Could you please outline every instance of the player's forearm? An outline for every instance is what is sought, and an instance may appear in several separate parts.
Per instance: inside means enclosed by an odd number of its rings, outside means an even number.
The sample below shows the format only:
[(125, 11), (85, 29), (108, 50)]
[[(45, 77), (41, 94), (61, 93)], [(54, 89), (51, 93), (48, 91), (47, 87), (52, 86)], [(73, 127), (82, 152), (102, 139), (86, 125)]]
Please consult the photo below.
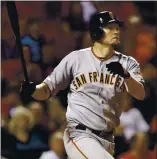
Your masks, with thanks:
[(46, 83), (42, 83), (38, 85), (37, 84), (35, 92), (32, 94), (32, 97), (37, 100), (45, 100), (49, 98), (50, 96), (50, 91)]
[(131, 77), (127, 79), (125, 79), (125, 82), (128, 88), (128, 92), (135, 98), (139, 100), (143, 100), (145, 97), (145, 90), (143, 84), (137, 81)]

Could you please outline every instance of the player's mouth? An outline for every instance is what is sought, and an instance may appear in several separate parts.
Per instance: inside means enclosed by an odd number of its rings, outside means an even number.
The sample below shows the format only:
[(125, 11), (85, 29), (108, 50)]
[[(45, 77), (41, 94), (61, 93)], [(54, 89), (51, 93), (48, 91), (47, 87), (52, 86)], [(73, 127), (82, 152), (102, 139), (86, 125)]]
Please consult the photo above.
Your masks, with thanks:
[(112, 39), (119, 39), (119, 37), (115, 37)]

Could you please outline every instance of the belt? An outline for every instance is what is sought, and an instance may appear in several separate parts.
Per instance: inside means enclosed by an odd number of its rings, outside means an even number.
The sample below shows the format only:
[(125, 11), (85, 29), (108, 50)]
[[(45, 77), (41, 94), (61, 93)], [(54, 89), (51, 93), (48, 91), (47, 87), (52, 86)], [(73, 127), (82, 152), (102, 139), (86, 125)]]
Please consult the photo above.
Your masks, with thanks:
[(107, 136), (113, 135), (114, 131), (113, 130), (108, 132), (103, 130), (102, 131), (96, 130), (94, 130), (82, 124), (78, 124), (75, 128), (77, 129), (84, 130), (89, 130), (96, 135), (100, 137), (104, 137), (103, 138)]

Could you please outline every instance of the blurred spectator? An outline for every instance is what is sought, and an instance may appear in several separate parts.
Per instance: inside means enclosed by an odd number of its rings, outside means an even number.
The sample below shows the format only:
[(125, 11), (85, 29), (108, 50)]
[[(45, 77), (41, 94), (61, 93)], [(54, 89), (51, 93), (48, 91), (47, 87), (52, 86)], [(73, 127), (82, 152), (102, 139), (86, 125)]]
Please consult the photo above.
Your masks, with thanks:
[(17, 84), (21, 81), (19, 80), (21, 75), (22, 73), (23, 75), (23, 69), (22, 71), (21, 63), (19, 59), (10, 59), (6, 60), (3, 60), (1, 64), (2, 64), (1, 67), (2, 65), (2, 70), (4, 78), (5, 78), (7, 79), (9, 83), (13, 84)]
[(43, 103), (37, 101), (33, 101), (35, 102), (32, 102), (29, 104), (29, 108), (31, 111), (32, 112), (35, 123), (35, 125), (40, 127), (44, 129), (43, 130), (45, 129), (45, 131), (49, 132), (48, 127), (48, 122), (47, 124), (48, 120), (47, 115), (44, 108), (45, 108)]
[(65, 155), (65, 152), (63, 140), (63, 133), (59, 131), (56, 132), (50, 136), (49, 140), (49, 144), (50, 150), (46, 152), (43, 152), (43, 153), (40, 158), (41, 159), (64, 159)]
[[(39, 65), (33, 63), (29, 65), (28, 66), (27, 68), (30, 81), (35, 81), (33, 82), (40, 83), (43, 79), (43, 74), (42, 70)], [(24, 75), (23, 78), (21, 79), (24, 79)]]
[(14, 154), (16, 150), (16, 139), (13, 135), (9, 133), (8, 129), (2, 125), (1, 130), (1, 156), (5, 157), (9, 159), (13, 159)]
[(40, 32), (39, 20), (34, 18), (30, 19), (28, 19), (26, 26), (27, 30), (28, 28), (27, 35), (23, 36), (21, 39), (23, 45), (26, 45), (30, 47), (30, 56), (31, 62), (41, 64), (42, 62), (42, 55), (41, 50), (42, 46), (45, 42), (45, 38), (44, 37)]
[(83, 9), (80, 3), (81, 2), (72, 2), (71, 0), (69, 11), (69, 15), (67, 17), (63, 17), (63, 19), (64, 23), (63, 23), (65, 30), (70, 31), (76, 31), (83, 32), (87, 30), (87, 24), (84, 20), (83, 15)]
[(33, 116), (34, 122), (34, 126), (32, 130), (34, 132), (38, 132), (36, 133), (40, 135), (43, 142), (47, 144), (48, 143), (49, 133), (50, 135), (50, 130), (48, 128), (48, 117), (45, 110), (46, 109), (45, 106), (46, 106), (43, 102), (33, 101), (34, 102), (30, 102), (28, 107), (31, 112)]
[(16, 87), (10, 87), (8, 91), (8, 93), (6, 97), (7, 105), (8, 103), (11, 107), (15, 107), (22, 104), (21, 103), (21, 102), (18, 90), (18, 87), (14, 86)]
[(70, 2), (69, 12), (68, 16), (62, 18), (63, 22), (63, 27), (66, 33), (67, 32), (76, 32), (74, 33), (79, 35), (78, 36), (76, 40), (76, 45), (75, 49), (80, 49), (84, 48), (82, 47), (83, 45), (85, 33), (88, 29), (88, 23), (91, 15), (95, 13), (96, 11), (95, 7), (94, 6), (91, 2)]
[[(134, 102), (134, 106), (138, 108), (139, 108), (139, 109), (142, 113), (144, 117), (148, 124), (149, 123), (150, 123), (152, 119), (152, 117), (156, 114), (157, 98), (157, 83), (156, 85), (157, 77), (157, 69), (151, 64), (149, 63), (147, 64), (143, 67), (142, 72), (145, 82), (146, 96), (144, 100), (142, 101), (135, 100)], [(148, 111), (149, 108), (149, 113)]]
[[(131, 96), (128, 95), (130, 94), (125, 93), (123, 99), (122, 98), (122, 103), (123, 111), (120, 117), (120, 125), (116, 128), (115, 135), (115, 156), (116, 158), (119, 154), (128, 150), (131, 138), (138, 132), (148, 132), (149, 130), (149, 126), (146, 122), (141, 113), (137, 108), (132, 108), (133, 100)], [(119, 146), (120, 145), (122, 146)]]
[(135, 41), (136, 39), (136, 45), (134, 49), (134, 56), (141, 65), (143, 65), (150, 60), (152, 56), (154, 56), (155, 53), (156, 43), (152, 33), (147, 31), (148, 32), (144, 31), (141, 31), (143, 32), (139, 32), (137, 35)]
[[(146, 64), (142, 70), (142, 73), (145, 80), (146, 84), (147, 87), (151, 87), (153, 88), (156, 95), (156, 99), (157, 97), (157, 87), (156, 83), (157, 79), (157, 67), (155, 65), (157, 65), (157, 63), (155, 64), (156, 63), (153, 64), (150, 63)], [(148, 94), (147, 92), (148, 96), (153, 92), (148, 92)], [(155, 105), (156, 105), (156, 101), (155, 99), (153, 100)], [(155, 60), (153, 61), (155, 62)]]
[(82, 7), (83, 15), (83, 20), (88, 24), (91, 17), (91, 15), (92, 15), (97, 12), (97, 9), (96, 8), (91, 1), (81, 1), (80, 3)]
[(152, 120), (150, 124), (149, 141), (150, 139), (149, 146), (150, 151), (154, 151), (152, 150), (156, 151), (155, 148), (156, 150), (157, 142), (157, 116), (155, 115), (152, 119)]
[(7, 42), (8, 41), (6, 41), (2, 39), (1, 42), (1, 59), (4, 60), (10, 59), (12, 56), (12, 50), (10, 46)]
[(151, 133), (152, 132), (157, 133), (157, 115), (155, 115), (152, 119), (150, 126)]
[(149, 81), (149, 82), (157, 77), (157, 68), (155, 68), (152, 64), (148, 63), (147, 66), (146, 64), (142, 70), (142, 74), (145, 80), (145, 81)]
[(19, 108), (14, 109), (14, 111), (12, 111), (11, 115), (11, 119), (9, 125), (9, 130), (11, 134), (15, 136), (18, 140), (25, 143), (28, 139), (28, 130), (29, 132), (32, 128), (34, 124), (34, 121), (32, 113), (27, 109), (22, 107), (17, 107)]
[[(23, 45), (23, 52), (26, 64), (28, 74), (30, 81), (35, 81), (36, 83), (40, 83), (43, 79), (42, 71), (39, 65), (35, 63), (32, 63), (31, 58), (31, 47), (27, 45)], [(22, 75), (21, 73), (20, 77), (21, 82), (24, 78), (24, 75), (22, 71)]]
[(130, 97), (127, 93), (125, 96), (125, 98), (123, 98), (123, 111), (120, 117), (120, 124), (119, 128), (120, 126), (123, 130), (122, 133), (123, 133), (126, 140), (128, 141), (138, 132), (148, 132), (149, 130), (149, 126), (146, 122), (141, 113), (137, 108), (133, 108), (132, 105), (132, 100), (131, 95)]
[(56, 60), (54, 49), (55, 49), (55, 42), (53, 41), (51, 41), (43, 45), (42, 51), (43, 57), (43, 63), (42, 67), (43, 73), (44, 78), (51, 73), (58, 63)]
[(5, 96), (7, 90), (8, 84), (8, 83), (7, 79), (2, 76), (1, 77), (1, 97)]
[(136, 23), (134, 22), (135, 23), (129, 22), (131, 23), (127, 25), (129, 26), (126, 26), (121, 35), (122, 39), (123, 51), (125, 54), (133, 56), (140, 64), (141, 68), (147, 64), (147, 62), (150, 62), (156, 54), (156, 28), (152, 26), (148, 25), (145, 25), (142, 23), (137, 15), (136, 14), (134, 18), (133, 16), (133, 21), (136, 21)]
[(137, 133), (132, 137), (129, 151), (124, 153), (120, 155), (117, 159), (155, 159), (155, 151), (153, 154), (148, 151), (148, 141), (149, 143), (147, 135), (144, 133), (140, 132), (138, 133)]
[(149, 62), (157, 69), (157, 51), (154, 55), (154, 57), (153, 55)]
[(51, 101), (51, 98), (48, 102), (48, 107), (47, 114), (48, 112), (49, 121), (48, 126), (49, 124), (49, 129), (53, 132), (57, 131), (58, 130), (64, 130), (66, 125), (65, 110), (62, 105), (60, 101), (58, 100), (60, 99), (54, 98)]
[(31, 102), (29, 105), (29, 108), (31, 111), (33, 115), (35, 123), (38, 124), (40, 124), (42, 121), (44, 116), (44, 112), (43, 105), (39, 102), (33, 101), (35, 102)]
[(55, 18), (60, 16), (61, 12), (61, 6), (62, 2), (60, 1), (50, 1), (46, 2), (45, 8), (46, 6), (45, 10), (46, 8), (47, 17), (50, 18), (55, 19)]
[(54, 49), (54, 44), (55, 46), (54, 42), (49, 42), (51, 43), (45, 43), (47, 44), (43, 45), (42, 51), (43, 57), (43, 62), (46, 66), (46, 64), (49, 65), (51, 64), (52, 66), (53, 64), (54, 51), (53, 53)]
[(92, 43), (89, 32), (85, 32), (84, 37), (83, 35), (82, 46), (80, 47), (85, 48), (87, 48), (92, 46), (93, 45), (93, 41)]
[(137, 1), (132, 2), (135, 3), (139, 11), (143, 18), (144, 22), (144, 23), (152, 25), (156, 25), (156, 5), (155, 1), (146, 1), (142, 3), (141, 3)]
[(19, 87), (17, 86), (12, 86), (8, 85), (8, 88), (7, 88), (5, 96), (3, 97), (1, 103), (2, 107), (1, 111), (2, 109), (2, 115), (1, 113), (3, 120), (5, 120), (6, 123), (8, 119), (11, 111), (14, 109), (12, 108), (15, 108), (21, 105), (21, 102), (19, 94)]
[[(22, 107), (17, 107), (11, 114), (11, 119), (9, 123), (9, 131), (10, 137), (12, 136), (15, 138), (12, 145), (14, 145), (16, 146), (12, 148), (17, 149), (15, 150), (10, 158), (20, 159), (23, 158), (23, 159), (27, 158), (38, 159), (42, 152), (48, 150), (48, 144), (45, 138), (47, 134), (44, 134), (40, 128), (37, 128), (33, 125), (35, 124), (34, 122), (33, 115), (29, 109)], [(4, 141), (9, 141), (6, 139), (4, 139), (5, 135), (6, 137), (5, 132), (3, 137)], [(8, 144), (8, 147), (11, 147), (9, 146), (10, 142), (4, 144)]]
[(31, 53), (30, 46), (28, 45), (23, 45), (23, 51), (24, 57), (26, 64), (32, 63), (31, 62)]
[[(153, 102), (154, 100), (154, 105), (153, 103), (154, 107), (155, 107), (157, 103), (156, 99), (157, 97), (157, 83), (156, 85), (157, 77), (157, 68), (154, 64), (156, 63), (153, 64), (150, 63), (146, 64), (142, 70), (142, 73), (145, 80), (147, 93), (147, 98), (151, 97), (149, 96), (154, 97)], [(153, 90), (153, 91), (151, 90), (152, 88)], [(154, 61), (155, 63), (155, 60)]]

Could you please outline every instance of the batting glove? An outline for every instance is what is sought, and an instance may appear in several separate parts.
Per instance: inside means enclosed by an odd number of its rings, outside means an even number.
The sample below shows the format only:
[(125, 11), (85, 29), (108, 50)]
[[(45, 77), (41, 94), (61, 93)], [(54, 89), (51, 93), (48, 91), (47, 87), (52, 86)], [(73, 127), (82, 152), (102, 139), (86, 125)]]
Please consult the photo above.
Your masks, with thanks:
[(20, 95), (22, 98), (26, 98), (29, 97), (35, 92), (36, 88), (36, 84), (33, 82), (29, 82), (23, 81), (21, 85), (20, 91)]
[(112, 62), (108, 64), (106, 64), (107, 70), (108, 71), (111, 73), (113, 73), (115, 76), (117, 74), (126, 79), (130, 77), (130, 76), (129, 72), (125, 71), (122, 66), (119, 62)]

